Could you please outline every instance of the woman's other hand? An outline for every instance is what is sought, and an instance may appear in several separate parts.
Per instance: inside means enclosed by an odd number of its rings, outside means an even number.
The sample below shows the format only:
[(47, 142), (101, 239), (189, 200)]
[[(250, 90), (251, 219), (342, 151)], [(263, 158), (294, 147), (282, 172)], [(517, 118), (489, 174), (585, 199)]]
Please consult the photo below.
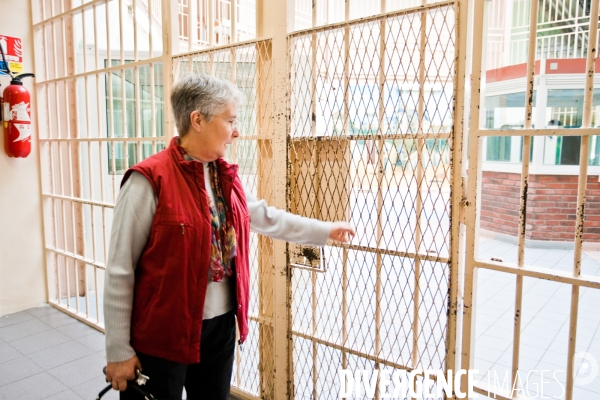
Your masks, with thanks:
[(346, 243), (350, 241), (355, 235), (355, 231), (351, 224), (347, 222), (343, 221), (337, 221), (332, 223), (331, 232), (330, 230), (329, 239), (339, 242)]

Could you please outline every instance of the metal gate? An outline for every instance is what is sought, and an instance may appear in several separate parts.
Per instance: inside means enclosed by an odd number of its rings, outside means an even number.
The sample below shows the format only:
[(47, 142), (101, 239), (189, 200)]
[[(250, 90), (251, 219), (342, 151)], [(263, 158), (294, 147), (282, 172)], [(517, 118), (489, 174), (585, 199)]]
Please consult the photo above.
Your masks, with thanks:
[[(504, 300), (511, 308), (504, 328), (508, 359), (504, 361), (510, 377), (509, 384), (481, 379), (475, 382), (475, 391), (499, 399), (525, 398), (547, 398), (551, 395), (569, 400), (596, 397), (595, 392), (583, 391), (576, 395), (578, 373), (589, 374), (595, 361), (587, 355), (577, 356), (576, 352), (588, 349), (579, 347), (581, 326), (579, 318), (586, 315), (580, 312), (580, 290), (600, 288), (600, 280), (582, 268), (584, 236), (593, 225), (590, 210), (586, 216), (586, 188), (592, 181), (588, 173), (590, 161), (590, 139), (599, 134), (598, 128), (592, 128), (592, 100), (597, 59), (599, 2), (550, 2), (534, 0), (514, 3), (521, 30), (516, 33), (522, 39), (512, 42), (516, 54), (524, 54), (526, 59), (524, 80), (514, 81), (512, 91), (524, 92), (521, 119), (525, 123), (515, 129), (509, 126), (486, 128), (485, 118), (489, 115), (484, 101), (485, 83), (490, 77), (484, 62), (497, 62), (485, 54), (486, 41), (492, 36), (486, 32), (486, 9), (495, 5), (476, 0), (474, 7), (472, 92), (469, 131), (469, 183), (465, 206), (465, 220), (467, 237), (464, 303), (464, 322), (462, 332), (462, 368), (473, 368), (475, 359), (479, 354), (475, 348), (477, 305), (478, 273), (498, 272), (503, 284)], [(567, 269), (558, 270), (547, 260), (525, 258), (534, 250), (525, 246), (527, 236), (532, 229), (532, 219), (538, 211), (528, 199), (536, 190), (530, 169), (533, 141), (538, 147), (557, 137), (581, 137), (579, 156), (575, 164), (579, 168), (576, 199), (563, 207), (572, 207), (572, 227), (573, 253)], [(481, 235), (482, 187), (491, 183), (482, 180), (483, 142), (492, 138), (514, 138), (523, 145), (520, 154), (520, 182), (515, 213), (518, 217), (518, 246), (514, 261), (500, 257), (484, 259), (478, 249)], [(548, 341), (565, 352), (558, 354), (554, 369), (562, 369), (563, 394), (540, 391), (539, 384), (532, 392), (529, 385), (525, 394), (522, 389), (530, 380), (529, 370), (523, 357), (524, 350), (531, 347), (531, 340), (525, 327), (532, 315), (540, 312), (526, 295), (526, 290), (535, 284), (542, 287), (538, 294), (544, 293), (544, 302), (552, 304), (550, 314), (565, 314), (564, 342), (557, 340), (558, 335)], [(555, 126), (540, 127), (540, 121), (546, 124), (545, 115), (535, 115), (535, 93), (542, 85), (540, 76), (553, 69), (551, 64), (561, 58), (586, 57), (585, 63), (584, 86), (574, 85), (583, 92), (583, 114), (580, 126), (562, 130)], [(571, 18), (586, 27), (572, 31), (551, 31), (552, 35), (538, 35), (538, 29), (551, 30), (552, 25), (548, 24), (548, 15), (567, 20)], [(559, 325), (555, 323), (545, 327), (545, 331), (558, 331)], [(552, 301), (562, 288), (567, 288), (568, 294)], [(555, 190), (562, 187), (550, 189), (559, 197), (565, 194)], [(547, 101), (538, 94), (538, 103)], [(590, 313), (591, 307), (581, 310)], [(552, 207), (543, 204), (542, 209)], [(596, 377), (594, 372), (589, 383)]]
[(456, 258), (452, 257), (458, 224), (452, 213), (457, 210), (462, 194), (454, 160), (461, 159), (455, 133), (458, 10), (454, 0), (293, 33), (288, 37), (290, 74), (289, 92), (290, 120), (288, 155), (288, 204), (291, 212), (324, 220), (350, 220), (357, 230), (357, 235), (349, 245), (331, 244), (323, 250), (289, 244), (291, 329), (292, 396), (296, 399), (340, 398), (339, 370), (403, 369), (446, 370), (454, 365), (456, 305), (451, 303), (451, 291), (456, 291)]
[(124, 172), (131, 166), (165, 147), (174, 130), (165, 115), (169, 114), (165, 94), (170, 92), (170, 74), (171, 56), (164, 49), (169, 47), (166, 38), (157, 27), (170, 27), (168, 2), (156, 0), (141, 0), (130, 10), (122, 1), (98, 0), (83, 2), (75, 0), (31, 0), (35, 42), (35, 65), (39, 128), (39, 148), (45, 237), (48, 298), (49, 303), (76, 318), (100, 330), (104, 330), (103, 313), (103, 286), (114, 205)]

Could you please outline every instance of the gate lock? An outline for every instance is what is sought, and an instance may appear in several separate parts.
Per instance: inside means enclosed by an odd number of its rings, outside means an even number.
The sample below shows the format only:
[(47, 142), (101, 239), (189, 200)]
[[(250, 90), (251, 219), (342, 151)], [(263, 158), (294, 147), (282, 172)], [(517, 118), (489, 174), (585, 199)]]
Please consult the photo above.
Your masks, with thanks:
[(307, 245), (302, 245), (289, 243), (290, 265), (291, 267), (324, 273), (327, 271), (324, 252), (324, 247), (311, 246)]

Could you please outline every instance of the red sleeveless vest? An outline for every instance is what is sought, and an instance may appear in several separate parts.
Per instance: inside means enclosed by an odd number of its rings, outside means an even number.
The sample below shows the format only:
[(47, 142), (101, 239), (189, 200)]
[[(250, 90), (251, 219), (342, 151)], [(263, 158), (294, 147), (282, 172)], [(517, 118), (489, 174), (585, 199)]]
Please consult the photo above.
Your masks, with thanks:
[[(211, 233), (209, 199), (205, 187), (203, 163), (195, 161), (187, 161), (182, 157), (174, 138), (168, 148), (130, 168), (123, 177), (123, 184), (134, 170), (140, 173), (151, 183), (158, 201), (148, 241), (139, 260), (135, 273), (135, 283), (131, 327), (131, 345), (137, 351), (150, 355), (185, 364), (200, 363), (200, 340), (202, 329), (204, 304), (209, 275)], [(224, 196), (236, 234), (238, 248), (235, 263), (237, 306), (236, 311), (241, 343), (245, 342), (248, 332), (250, 219), (243, 187), (237, 174), (238, 166), (217, 159), (218, 170)]]

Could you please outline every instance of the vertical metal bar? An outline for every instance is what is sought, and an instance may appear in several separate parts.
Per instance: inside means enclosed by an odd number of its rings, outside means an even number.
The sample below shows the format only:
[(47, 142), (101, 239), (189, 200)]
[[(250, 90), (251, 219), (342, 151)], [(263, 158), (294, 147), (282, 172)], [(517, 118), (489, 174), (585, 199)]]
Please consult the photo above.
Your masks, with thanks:
[[(121, 122), (122, 138), (129, 138), (127, 119), (127, 109), (126, 105), (127, 101), (125, 77), (126, 70), (123, 68), (119, 70), (121, 74), (120, 78), (121, 82)], [(128, 169), (129, 165), (129, 142), (124, 141), (123, 144), (124, 153), (123, 154), (124, 160), (123, 165), (124, 171)]]
[[(87, 50), (86, 31), (85, 14), (85, 10), (81, 11), (82, 26), (82, 30), (83, 52), (83, 71), (86, 72), (88, 71), (87, 64)], [(87, 80), (87, 76), (86, 74), (86, 78)]]
[(238, 0), (230, 0), (230, 5), (231, 27), (231, 38), (230, 43), (235, 43), (238, 41), (237, 38), (237, 4)]
[[(344, 89), (344, 134), (350, 135), (350, 103), (351, 95), (349, 90), (350, 86), (350, 28), (347, 24), (344, 29), (344, 69), (343, 73)], [(348, 249), (344, 246), (343, 253), (342, 290), (342, 346), (345, 348), (348, 337), (348, 328), (347, 324), (348, 312), (347, 296), (348, 288)], [(351, 0), (345, 0), (345, 21), (350, 21), (350, 10)], [(342, 368), (346, 370), (348, 355), (346, 351), (342, 351)], [(352, 152), (352, 144), (350, 148)], [(350, 157), (351, 164), (352, 157)]]
[[(56, 199), (52, 198), (51, 200), (52, 214), (52, 221), (54, 238), (54, 242), (53, 244), (55, 249), (59, 249), (58, 240), (58, 234), (57, 207), (58, 207)], [(46, 144), (49, 148), (49, 157), (50, 177), (51, 181), (50, 184), (51, 190), (51, 194), (56, 194), (56, 183), (54, 175), (53, 147), (53, 142), (51, 141)], [(58, 295), (57, 302), (60, 303), (62, 298), (62, 288), (60, 276), (60, 268), (58, 260), (58, 256), (56, 252), (54, 256), (55, 260), (56, 274), (58, 285)]]
[(459, 0), (454, 7), (456, 29), (455, 40), (459, 39), (455, 47), (457, 56), (456, 61), (453, 88), (455, 96), (455, 108), (453, 116), (452, 146), (451, 150), (452, 154), (450, 182), (452, 197), (451, 209), (450, 262), (450, 293), (449, 314), (446, 343), (446, 370), (460, 370), (458, 340), (459, 313), (462, 309), (462, 302), (459, 289), (459, 277), (465, 276), (458, 271), (463, 268), (462, 264), (464, 260), (465, 239), (464, 230), (461, 225), (461, 216), (464, 212), (462, 202), (464, 190), (463, 184), (465, 175), (463, 169), (466, 164), (463, 160), (463, 145), (467, 127), (465, 115), (467, 111), (465, 105), (467, 92), (465, 87), (468, 74), (468, 63), (467, 38), (469, 14), (467, 0)]
[[(50, 79), (49, 68), (50, 52), (51, 52), (56, 72), (56, 45), (54, 42), (54, 32), (53, 23), (42, 25), (44, 57), (44, 74), (45, 79)], [(56, 194), (56, 186), (53, 155), (53, 142), (50, 141), (45, 144), (39, 144), (48, 147), (49, 163), (50, 189), (51, 194)], [(52, 213), (51, 218), (53, 233), (53, 244), (54, 248), (58, 248), (58, 240), (57, 201), (53, 198), (49, 198)], [(57, 291), (56, 303), (59, 304), (62, 298), (62, 287), (60, 273), (60, 267), (57, 253), (53, 253)], [(46, 94), (48, 113), (48, 138), (51, 139), (54, 137), (52, 120), (54, 113), (50, 112), (50, 84), (44, 84)], [(50, 26), (52, 30), (52, 48), (48, 43), (48, 37), (46, 30), (46, 26)], [(41, 0), (42, 12), (42, 21), (47, 18), (46, 2)], [(55, 88), (55, 99), (56, 97), (56, 82), (53, 84)]]
[(164, 127), (166, 140), (170, 140), (173, 136), (175, 127), (173, 122), (170, 102), (166, 96), (171, 93), (171, 88), (173, 84), (173, 61), (172, 57), (174, 49), (178, 48), (178, 40), (179, 42), (177, 19), (177, 6), (176, 2), (162, 1), (162, 22), (163, 32), (168, 33), (162, 35), (163, 39), (162, 67), (163, 95)]
[[(58, 50), (56, 37), (55, 32), (55, 24), (56, 20), (51, 21), (51, 29), (52, 33), (51, 37), (53, 50), (53, 63), (54, 71), (53, 78), (58, 78)], [(57, 110), (57, 115), (60, 111), (59, 105), (63, 102), (59, 102), (58, 89), (58, 81), (55, 84), (55, 102)], [(62, 118), (57, 118), (57, 137), (60, 139), (62, 130), (60, 127), (60, 122)]]
[(137, 0), (132, 0), (132, 9), (133, 13), (132, 13), (133, 35), (134, 57), (134, 62), (137, 62), (139, 60), (138, 45), (138, 32), (137, 9)]
[[(530, 1), (529, 37), (527, 69), (527, 81), (525, 111), (525, 120), (524, 129), (530, 130), (532, 125), (534, 81), (536, 48), (537, 45), (538, 1)], [(524, 267), (525, 249), (526, 217), (527, 211), (527, 197), (529, 173), (531, 140), (531, 136), (523, 136), (522, 163), (521, 181), (520, 192), (520, 207), (518, 237), (518, 263), (519, 267)], [(523, 276), (517, 274), (516, 278), (515, 299), (514, 324), (513, 331), (513, 345), (511, 381), (514, 391), (518, 386), (518, 374), (520, 350), (521, 326), (523, 291)]]
[(148, 2), (147, 13), (148, 11), (148, 22), (149, 30), (148, 28), (149, 42), (149, 58), (153, 58), (154, 57), (153, 52), (153, 31), (152, 33), (153, 25), (152, 6), (152, 2), (155, 1), (163, 1), (161, 0), (147, 0)]
[[(94, 208), (96, 206), (90, 205), (90, 218), (91, 230), (92, 252), (92, 258), (95, 264), (97, 261), (96, 237), (95, 234), (95, 226), (94, 219), (95, 221)], [(94, 189), (93, 191), (94, 184), (92, 171), (91, 158), (91, 142), (88, 142), (87, 148), (88, 166), (88, 176), (90, 188), (90, 200), (94, 201)], [(87, 281), (87, 270), (86, 273), (86, 285), (85, 289), (86, 299), (86, 312), (88, 319), (90, 315), (89, 293)]]
[[(423, 166), (423, 154), (425, 147), (423, 124), (425, 109), (425, 92), (426, 76), (425, 65), (427, 38), (427, 11), (421, 12), (419, 54), (419, 84), (418, 113), (417, 150), (417, 181), (416, 204), (415, 216), (416, 220), (415, 235), (415, 267), (415, 287), (413, 295), (413, 312), (414, 314), (412, 328), (413, 337), (412, 360), (412, 367), (417, 369), (418, 363), (419, 313), (421, 262), (420, 256), (422, 237), (421, 220), (423, 209), (423, 200), (422, 196), (423, 184), (425, 177)], [(425, 0), (421, 1), (425, 4)]]
[(529, 39), (527, 69), (527, 83), (525, 108), (524, 125), (525, 130), (531, 129), (532, 123), (533, 101), (534, 81), (535, 61), (537, 38), (538, 1), (531, 1), (529, 28)]
[[(43, 64), (44, 68), (44, 79), (50, 79), (49, 72), (50, 51), (50, 47), (48, 43), (48, 36), (46, 32), (46, 27), (49, 25), (46, 23), (40, 27), (42, 32), (43, 44), (42, 49), (43, 47), (44, 60)], [(45, 20), (46, 14), (45, 2), (41, 0), (42, 8), (42, 20)], [(44, 85), (46, 89), (46, 93), (48, 94), (48, 84)], [(55, 58), (55, 54), (52, 54), (52, 57)], [(48, 96), (45, 97), (48, 99)]]
[[(141, 100), (140, 75), (139, 66), (134, 67), (134, 94), (135, 116), (135, 137), (140, 138), (142, 137), (142, 130), (141, 123), (142, 125), (141, 108)], [(136, 152), (137, 153), (136, 162), (140, 162), (143, 157), (142, 147), (143, 145), (141, 141), (137, 141), (136, 144), (137, 147)]]
[[(78, 242), (77, 234), (75, 202), (76, 201), (70, 200), (71, 226), (71, 231), (73, 243), (73, 256), (79, 254), (77, 242)], [(73, 176), (73, 161), (72, 142), (67, 142), (67, 153), (69, 168), (70, 196), (74, 198), (76, 197)], [(79, 278), (78, 263), (76, 259), (73, 259), (75, 285), (74, 285), (76, 308), (77, 313), (80, 313), (79, 298)]]
[(95, 295), (96, 315), (96, 319), (98, 324), (101, 325), (100, 322), (101, 315), (100, 312), (100, 299), (99, 295), (98, 276), (98, 267), (94, 267), (94, 285)]
[(217, 0), (208, 0), (208, 16), (207, 20), (208, 26), (208, 33), (209, 39), (208, 37), (209, 46), (211, 47), (215, 45), (214, 29), (215, 17), (215, 13), (214, 6), (216, 1), (219, 1)]
[[(97, 15), (97, 7), (95, 3), (93, 6), (93, 18), (94, 24), (93, 22), (94, 32), (94, 44), (95, 64), (95, 69), (97, 69), (101, 68), (98, 63), (100, 59), (99, 54), (99, 46), (97, 28), (98, 24)], [(102, 114), (98, 114), (99, 116)]]
[(124, 39), (123, 18), (122, 14), (123, 14), (122, 10), (123, 6), (122, 1), (124, 0), (118, 0), (119, 29), (120, 51), (120, 61), (121, 65), (123, 65), (125, 61), (124, 56)]
[[(383, 136), (386, 132), (384, 131), (385, 117), (385, 106), (384, 102), (386, 78), (385, 58), (386, 50), (386, 27), (387, 19), (382, 19), (379, 24), (379, 64), (378, 85), (379, 89), (378, 110), (378, 128), (379, 138), (377, 141), (378, 152), (377, 185), (377, 214), (376, 237), (376, 245), (378, 249), (381, 248), (383, 236), (383, 224), (382, 217), (384, 216), (383, 207), (383, 180), (385, 171), (384, 158), (384, 141)], [(381, 351), (381, 339), (380, 335), (382, 322), (381, 310), (382, 290), (382, 255), (379, 250), (376, 255), (376, 283), (375, 294), (376, 298), (375, 307), (375, 355), (379, 358)], [(381, 0), (380, 5), (382, 12), (386, 9), (386, 0)], [(376, 392), (376, 400), (381, 399), (381, 394), (378, 388)], [(375, 362), (375, 369), (379, 369), (382, 367), (379, 362)]]
[[(317, 337), (316, 323), (317, 305), (317, 297), (316, 290), (317, 280), (316, 271), (311, 271), (312, 293), (311, 301), (312, 311), (312, 325), (313, 329), (312, 334), (312, 381), (313, 385), (312, 396), (313, 400), (318, 398), (318, 370), (317, 357), (318, 347), (316, 341), (313, 339)], [(317, 84), (319, 73), (317, 70), (317, 61), (318, 41), (317, 34), (313, 33), (311, 37), (311, 86), (310, 90), (311, 96), (311, 137), (316, 137), (317, 93)], [(313, 186), (315, 193), (314, 209), (312, 211), (313, 217), (320, 215), (319, 193), (320, 189), (320, 174), (321, 174), (319, 158), (319, 148), (317, 142), (311, 143), (307, 143), (308, 149), (313, 144), (312, 153), (313, 164), (315, 169), (313, 177)], [(312, 27), (317, 26), (317, 7), (316, 0), (312, 0)]]
[[(475, 236), (478, 221), (477, 214), (478, 193), (479, 167), (482, 159), (480, 151), (482, 139), (478, 135), (479, 127), (481, 96), (482, 55), (484, 24), (484, 2), (480, 1), (474, 3), (473, 32), (471, 86), (471, 97), (469, 131), (468, 152), (470, 156), (468, 174), (467, 198), (465, 202), (465, 212), (467, 233), (465, 259), (465, 273), (463, 309), (463, 321), (461, 355), (461, 368), (467, 370), (471, 367), (471, 357), (474, 347), (472, 342), (473, 332), (474, 281), (476, 280), (475, 265), (475, 256), (477, 252), (477, 240)], [(467, 378), (463, 377), (461, 384), (463, 393), (467, 386)]]
[[(106, 263), (108, 259), (108, 233), (106, 227), (106, 208), (102, 205), (101, 210), (102, 225), (103, 243), (103, 248), (104, 262)], [(100, 163), (100, 180), (101, 196), (101, 200), (104, 204), (106, 198), (105, 193), (105, 185), (104, 178), (105, 170), (103, 160), (104, 158), (102, 153), (103, 143), (100, 142), (98, 148), (99, 157)], [(106, 166), (106, 171), (108, 171), (108, 163)]]
[[(109, 138), (114, 139), (114, 124), (113, 99), (112, 70), (107, 73), (107, 87), (109, 102), (108, 112), (109, 116)], [(107, 56), (106, 67), (112, 66), (112, 54), (110, 42), (110, 15), (109, 0), (105, 0), (105, 19), (107, 42)], [(111, 173), (112, 186), (113, 190), (113, 197), (112, 201), (116, 202), (116, 191), (115, 187), (116, 173), (115, 150), (115, 145), (114, 140), (110, 140), (107, 142), (110, 147)]]
[[(150, 89), (150, 99), (151, 119), (150, 117), (151, 123), (151, 137), (157, 137), (156, 122), (155, 111), (156, 113), (155, 104), (155, 95), (154, 72), (154, 65), (152, 62), (149, 67)], [(157, 153), (157, 144), (155, 139), (153, 142), (153, 153)]]
[(195, 36), (194, 32), (197, 32), (198, 29), (196, 25), (197, 19), (197, 8), (198, 0), (188, 0), (187, 8), (188, 22), (187, 26), (188, 48), (188, 52), (191, 52), (193, 49), (193, 45), (195, 42)]
[[(276, 116), (272, 121), (273, 132), (272, 147), (272, 193), (273, 205), (280, 208), (288, 209), (288, 194), (286, 189), (288, 180), (288, 149), (287, 138), (288, 120), (290, 113), (287, 94), (291, 89), (288, 75), (291, 67), (291, 57), (289, 53), (287, 37), (288, 27), (293, 27), (293, 1), (269, 0), (260, 1), (261, 29), (263, 36), (271, 37), (272, 71), (273, 92), (272, 99), (272, 115)], [(274, 399), (287, 399), (293, 396), (292, 356), (293, 340), (291, 333), (291, 273), (288, 267), (288, 256), (286, 243), (278, 241), (273, 241), (273, 296), (272, 300), (273, 308), (273, 348), (274, 360), (273, 365)]]
[[(581, 137), (579, 181), (578, 185), (577, 206), (576, 227), (574, 243), (574, 261), (573, 274), (578, 277), (581, 273), (581, 262), (585, 215), (585, 196), (588, 174), (589, 152), (589, 134)], [(598, 50), (596, 46), (598, 39), (598, 25), (599, 1), (592, 1), (590, 13), (586, 67), (586, 79), (584, 93), (584, 106), (582, 124), (582, 128), (591, 128), (594, 83), (595, 62)], [(576, 347), (578, 314), (579, 306), (579, 295), (580, 287), (572, 285), (569, 333), (569, 340), (567, 364), (566, 400), (573, 400), (574, 369), (573, 360)]]
[[(66, 31), (65, 22), (65, 17), (60, 17), (61, 27), (62, 49), (63, 50), (62, 54), (63, 58), (63, 66), (64, 70), (63, 71), (64, 75), (62, 76), (66, 76), (69, 74), (68, 67), (68, 63), (67, 46), (72, 46), (72, 43), (70, 43), (66, 40), (66, 36), (65, 31)], [(68, 17), (71, 22), (72, 17), (70, 14)], [(72, 24), (69, 24), (71, 29), (73, 28)], [(71, 137), (68, 134), (67, 137)]]

